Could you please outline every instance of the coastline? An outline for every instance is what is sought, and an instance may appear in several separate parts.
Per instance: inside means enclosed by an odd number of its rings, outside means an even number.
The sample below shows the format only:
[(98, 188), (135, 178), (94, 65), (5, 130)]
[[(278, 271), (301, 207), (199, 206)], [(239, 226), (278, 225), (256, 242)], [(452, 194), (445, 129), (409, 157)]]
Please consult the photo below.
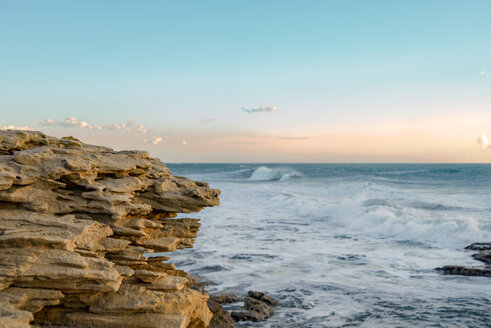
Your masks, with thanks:
[[(0, 327), (40, 327), (54, 325), (85, 327), (191, 327), (285, 327), (328, 327), (349, 322), (356, 326), (371, 322), (381, 325), (417, 326), (423, 324), (471, 321), (477, 325), (488, 321), (489, 315), (485, 310), (490, 290), (485, 277), (444, 276), (434, 268), (457, 264), (441, 271), (473, 276), (481, 272), (475, 260), (489, 261), (488, 244), (481, 243), (464, 250), (469, 241), (487, 240), (486, 212), (489, 168), (483, 166), (395, 165), (265, 165), (260, 164), (208, 165), (166, 165), (141, 151), (120, 151), (84, 144), (73, 138), (56, 139), (36, 132), (1, 131), (0, 192), (0, 244), (5, 249), (0, 255), (0, 299), (3, 309), (0, 313)], [(281, 306), (273, 310), (274, 301), (253, 290), (265, 291), (281, 301)], [(187, 272), (215, 281), (205, 289), (202, 281)], [(242, 319), (256, 321), (265, 319), (274, 313), (265, 323), (242, 323)], [(204, 207), (208, 209), (189, 218), (187, 213), (199, 211)], [(198, 246), (190, 250), (199, 231)], [(438, 307), (453, 309), (442, 314)], [(221, 207), (217, 209), (219, 192), (220, 188)], [(471, 310), (473, 317), (462, 317)]]

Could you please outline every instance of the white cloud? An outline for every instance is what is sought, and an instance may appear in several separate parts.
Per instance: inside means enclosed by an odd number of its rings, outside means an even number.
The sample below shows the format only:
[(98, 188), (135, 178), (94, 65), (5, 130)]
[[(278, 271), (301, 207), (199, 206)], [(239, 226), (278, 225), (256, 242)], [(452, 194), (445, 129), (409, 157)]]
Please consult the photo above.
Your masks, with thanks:
[(163, 140), (163, 138), (162, 137), (152, 136), (150, 139), (146, 138), (144, 140), (145, 143), (150, 143), (154, 145), (156, 145), (162, 142)]
[(152, 139), (153, 139), (152, 144), (156, 145), (157, 144), (163, 141), (164, 140), (160, 137), (157, 137), (153, 136)]
[(491, 144), (490, 146), (488, 139), (485, 134), (481, 134), (477, 139), (477, 141), (482, 150), (486, 149), (490, 149), (491, 148)]
[(57, 125), (57, 121), (56, 121), (52, 119), (48, 118), (49, 119), (45, 119), (39, 123), (46, 126), (55, 126)]
[(491, 73), (486, 71), (487, 70), (482, 70), (484, 71), (481, 71), (480, 75), (483, 76), (491, 76)]
[(242, 108), (243, 111), (249, 113), (266, 112), (275, 112), (279, 110), (280, 109), (276, 106), (261, 106), (263, 107), (249, 109), (245, 108)]
[(37, 130), (32, 128), (31, 128), (28, 126), (19, 126), (10, 125), (2, 127), (1, 126), (0, 130)]
[(145, 129), (144, 125), (140, 125), (135, 122), (134, 120), (129, 119), (128, 118), (127, 123), (118, 124), (120, 123), (113, 123), (109, 128), (114, 130), (118, 130), (133, 131), (145, 134), (145, 133), (149, 132)]
[(210, 123), (216, 120), (212, 118), (205, 118), (207, 119), (202, 119), (204, 120), (200, 121), (200, 123), (206, 123), (204, 124), (209, 123)]
[(107, 129), (114, 130), (120, 130), (140, 133), (144, 134), (148, 132), (147, 131), (144, 125), (137, 124), (135, 121), (128, 119), (126, 123), (113, 123), (109, 126), (102, 126), (94, 124), (90, 124), (75, 117), (70, 117), (62, 121), (59, 121), (48, 118), (40, 122), (41, 125), (48, 126), (54, 126), (68, 128), (75, 127), (86, 128), (90, 130), (94, 129), (99, 130)]
[(59, 123), (60, 126), (67, 127), (77, 127), (86, 128), (90, 130), (94, 129), (98, 130), (102, 130), (102, 126), (90, 124), (85, 121), (82, 121), (77, 118), (73, 117), (70, 117)]
[(101, 126), (87, 123), (86, 121), (79, 120), (78, 118), (74, 117), (70, 117), (62, 121), (57, 121), (49, 118), (44, 120), (40, 122), (41, 125), (50, 126), (55, 126), (68, 128), (75, 127), (86, 128), (90, 130), (94, 129), (98, 130), (102, 130), (104, 128)]
[[(80, 128), (92, 130), (106, 130), (126, 132), (141, 134), (147, 134), (148, 132), (144, 125), (140, 124), (133, 120), (129, 119), (124, 123), (115, 122), (107, 126), (98, 125), (89, 123), (81, 120), (75, 117), (70, 117), (62, 121), (59, 121), (48, 118), (41, 121), (40, 124), (46, 126), (66, 128)], [(155, 145), (159, 144), (163, 141), (163, 137), (152, 136), (147, 138), (143, 139), (143, 142), (148, 143)]]

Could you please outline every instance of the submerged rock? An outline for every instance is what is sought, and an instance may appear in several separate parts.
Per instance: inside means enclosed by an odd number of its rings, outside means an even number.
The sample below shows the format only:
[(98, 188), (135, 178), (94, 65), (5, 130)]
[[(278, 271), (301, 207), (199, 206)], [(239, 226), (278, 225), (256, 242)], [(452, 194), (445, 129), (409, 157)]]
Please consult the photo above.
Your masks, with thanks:
[(491, 251), (485, 252), (484, 250), (483, 252), (477, 253), (472, 255), (473, 258), (480, 261), (485, 263), (486, 264), (491, 265)]
[(262, 292), (254, 291), (249, 291), (248, 294), (249, 297), (259, 300), (269, 305), (274, 307), (280, 305), (280, 302), (277, 300), (273, 298)]
[(470, 250), (475, 250), (482, 251), (487, 250), (491, 251), (491, 242), (487, 243), (474, 243), (464, 248)]
[(227, 304), (240, 302), (244, 300), (244, 298), (239, 297), (234, 294), (230, 293), (226, 293), (226, 294), (217, 295), (215, 296), (211, 296), (215, 302), (217, 302), (221, 304)]
[(472, 255), (473, 258), (486, 264), (485, 266), (468, 267), (452, 265), (448, 265), (440, 268), (436, 268), (436, 270), (441, 271), (445, 274), (457, 275), (472, 276), (480, 276), (491, 277), (491, 243), (474, 243), (464, 248), (470, 250), (481, 251)]
[(206, 327), (213, 316), (207, 304), (208, 295), (202, 291), (192, 289), (194, 282), (187, 273), (166, 262), (168, 257), (148, 257), (143, 254), (155, 252), (170, 252), (180, 249), (192, 247), (200, 226), (199, 221), (191, 218), (173, 219), (178, 212), (187, 213), (201, 210), (205, 206), (219, 205), (219, 191), (209, 188), (208, 184), (172, 175), (163, 162), (142, 151), (115, 151), (109, 148), (85, 144), (71, 137), (58, 139), (39, 132), (21, 131), (0, 131), (0, 262), (0, 327), (27, 328), (32, 323), (37, 326), (90, 327)]
[(230, 314), (235, 321), (254, 321), (254, 322), (267, 320), (266, 319), (274, 314), (273, 306), (279, 305), (279, 302), (266, 294), (261, 292), (249, 291), (248, 295), (245, 299), (244, 308), (245, 310), (238, 311), (234, 311)]
[(459, 266), (450, 265), (435, 269), (441, 271), (446, 274), (456, 275), (473, 276), (482, 276), (491, 277), (491, 268), (489, 267), (469, 267)]

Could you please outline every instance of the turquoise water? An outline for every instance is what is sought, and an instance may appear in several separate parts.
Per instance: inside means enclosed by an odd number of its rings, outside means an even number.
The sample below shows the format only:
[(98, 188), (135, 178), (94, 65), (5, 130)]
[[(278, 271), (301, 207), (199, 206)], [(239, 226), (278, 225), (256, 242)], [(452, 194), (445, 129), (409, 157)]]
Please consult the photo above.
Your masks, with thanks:
[(210, 288), (211, 293), (232, 292), (241, 295), (251, 289), (268, 292), (282, 302), (275, 315), (263, 323), (241, 324), (246, 327), (491, 327), (491, 278), (481, 277), (443, 276), (433, 269), (446, 264), (479, 265), (463, 247), (474, 242), (491, 241), (491, 165), (432, 165), (284, 164), (169, 164), (172, 173), (208, 182), (212, 187), (222, 189), (221, 206), (182, 216), (196, 217), (202, 219), (202, 227), (194, 249), (180, 250), (170, 260), (181, 268), (203, 276), (215, 282)]

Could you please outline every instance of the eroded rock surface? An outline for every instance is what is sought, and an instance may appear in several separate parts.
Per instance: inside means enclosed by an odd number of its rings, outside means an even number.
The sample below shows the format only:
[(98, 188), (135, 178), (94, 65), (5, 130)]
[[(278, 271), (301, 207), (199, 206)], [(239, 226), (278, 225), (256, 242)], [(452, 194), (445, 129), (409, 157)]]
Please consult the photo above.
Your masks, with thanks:
[(194, 280), (170, 263), (168, 257), (148, 257), (144, 255), (153, 252), (171, 252), (179, 249), (192, 247), (200, 226), (198, 220), (189, 218), (173, 219), (177, 214), (198, 211), (204, 207), (219, 205), (219, 191), (209, 188), (207, 184), (172, 175), (163, 162), (140, 151), (115, 151), (109, 148), (85, 144), (73, 138), (54, 138), (39, 132), (19, 131), (0, 131), (0, 262), (0, 326), (10, 328), (52, 325), (72, 327), (206, 327), (213, 317), (207, 305), (208, 295), (193, 288)]

